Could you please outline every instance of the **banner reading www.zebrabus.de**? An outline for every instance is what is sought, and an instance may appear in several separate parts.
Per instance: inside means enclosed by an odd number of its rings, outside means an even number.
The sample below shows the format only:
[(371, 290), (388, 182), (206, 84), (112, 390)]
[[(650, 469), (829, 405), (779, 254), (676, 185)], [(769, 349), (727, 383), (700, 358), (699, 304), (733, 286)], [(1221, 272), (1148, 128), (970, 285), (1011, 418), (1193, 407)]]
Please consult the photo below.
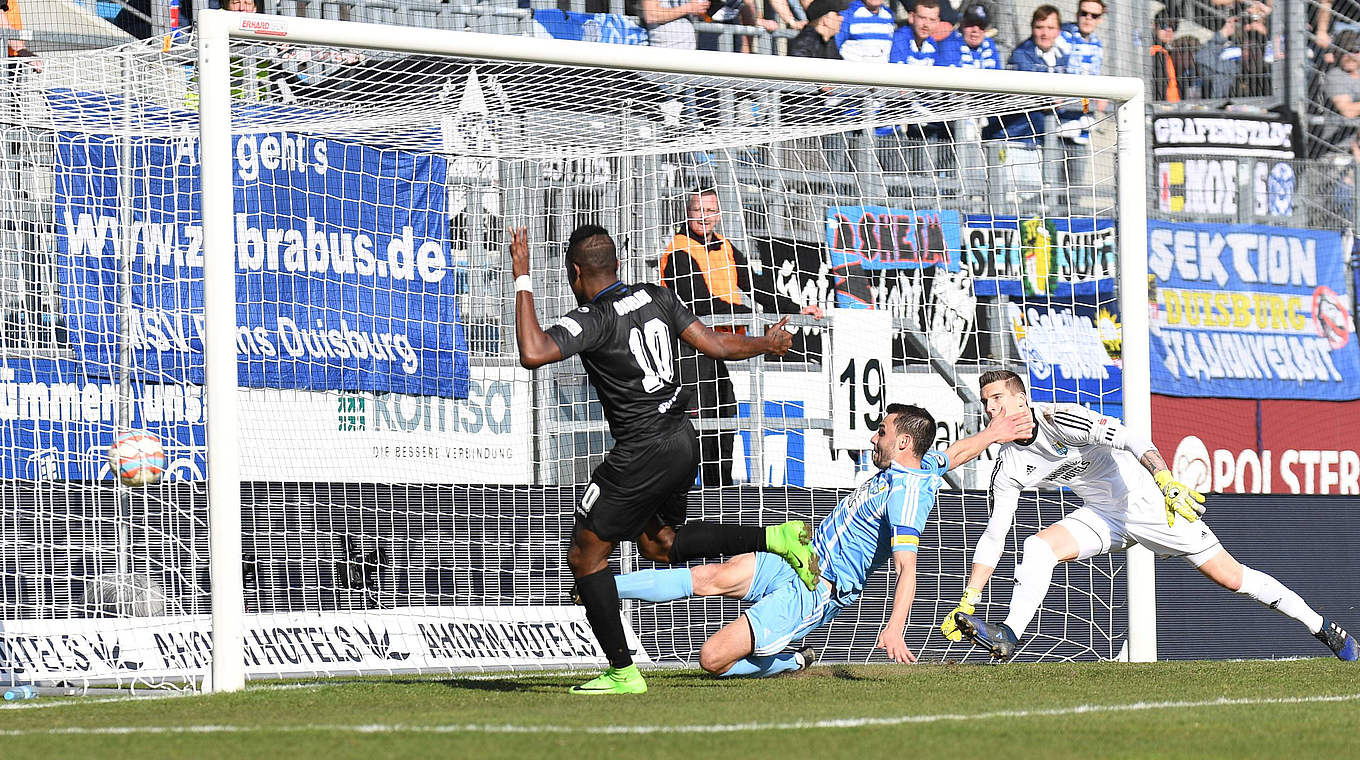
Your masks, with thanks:
[[(287, 133), (237, 135), (233, 140), (234, 222), (240, 383), (247, 387), (377, 391), (462, 398), (468, 394), (467, 346), (457, 318), (454, 273), (450, 265), (444, 181), (447, 162), (438, 156), (380, 149)], [(73, 346), (87, 374), (112, 373), (123, 333), (132, 344), (137, 379), (153, 382), (202, 382), (203, 235), (196, 141), (58, 133), (56, 175), (58, 253), (62, 295)], [(124, 328), (120, 319), (120, 267), (129, 267), (131, 316)]]

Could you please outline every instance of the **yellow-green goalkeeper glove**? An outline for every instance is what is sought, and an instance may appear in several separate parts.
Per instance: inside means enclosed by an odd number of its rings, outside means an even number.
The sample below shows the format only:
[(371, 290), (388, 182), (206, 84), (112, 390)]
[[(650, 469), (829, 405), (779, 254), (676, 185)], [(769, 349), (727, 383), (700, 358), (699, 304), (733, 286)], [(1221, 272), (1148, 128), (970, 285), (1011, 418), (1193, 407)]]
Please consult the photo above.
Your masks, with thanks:
[(1206, 511), (1203, 505), (1205, 497), (1196, 491), (1173, 479), (1171, 473), (1165, 469), (1155, 474), (1154, 479), (1164, 495), (1168, 526), (1173, 526), (1176, 514), (1191, 522), (1195, 521)]
[(981, 591), (970, 587), (965, 590), (958, 606), (949, 612), (940, 626), (940, 630), (948, 640), (957, 642), (962, 640), (962, 634), (958, 629), (956, 621), (956, 614), (961, 612), (967, 614), (974, 614), (975, 606), (981, 597)]

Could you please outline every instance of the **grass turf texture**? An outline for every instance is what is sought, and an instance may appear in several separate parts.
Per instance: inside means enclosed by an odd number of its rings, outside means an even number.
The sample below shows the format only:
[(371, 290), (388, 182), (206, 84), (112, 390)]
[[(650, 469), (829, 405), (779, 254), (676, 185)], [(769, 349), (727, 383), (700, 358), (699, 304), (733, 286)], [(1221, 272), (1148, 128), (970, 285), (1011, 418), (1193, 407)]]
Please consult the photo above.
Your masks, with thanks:
[[(161, 757), (263, 757), (302, 758), (493, 757), (799, 758), (912, 756), (939, 757), (1294, 757), (1353, 756), (1360, 713), (1360, 672), (1354, 664), (1320, 659), (1278, 662), (1110, 663), (1005, 666), (828, 666), (769, 680), (719, 681), (690, 670), (648, 673), (649, 694), (637, 696), (573, 696), (564, 692), (582, 676), (530, 675), (521, 677), (353, 679), (297, 688), (254, 686), (239, 694), (128, 701), (38, 699), (32, 708), (0, 709), (0, 750), (7, 756), (130, 758)], [(1217, 700), (1281, 700), (1338, 696), (1337, 701), (1224, 704)], [(1216, 702), (1208, 705), (1131, 707), (1137, 703)], [(652, 733), (589, 733), (593, 730), (656, 728)], [(676, 726), (730, 728), (719, 732), (677, 731)], [(835, 726), (834, 721), (882, 720), (880, 724)], [(816, 724), (773, 730), (771, 724)], [(509, 728), (501, 731), (473, 730), (472, 726)]]

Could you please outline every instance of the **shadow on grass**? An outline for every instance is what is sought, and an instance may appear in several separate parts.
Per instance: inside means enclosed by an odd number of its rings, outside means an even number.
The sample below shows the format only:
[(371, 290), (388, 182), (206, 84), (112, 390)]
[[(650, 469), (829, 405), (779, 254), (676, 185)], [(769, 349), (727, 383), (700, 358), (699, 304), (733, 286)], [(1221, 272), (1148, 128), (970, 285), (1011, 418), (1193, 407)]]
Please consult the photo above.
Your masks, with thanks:
[[(489, 678), (485, 676), (441, 679), (438, 683), (451, 689), (499, 693), (561, 693), (576, 685), (594, 677), (595, 673), (587, 670), (574, 675), (530, 676), (499, 678)], [(707, 674), (670, 671), (650, 671), (645, 674), (650, 687), (663, 686), (667, 689), (712, 688), (717, 679)]]

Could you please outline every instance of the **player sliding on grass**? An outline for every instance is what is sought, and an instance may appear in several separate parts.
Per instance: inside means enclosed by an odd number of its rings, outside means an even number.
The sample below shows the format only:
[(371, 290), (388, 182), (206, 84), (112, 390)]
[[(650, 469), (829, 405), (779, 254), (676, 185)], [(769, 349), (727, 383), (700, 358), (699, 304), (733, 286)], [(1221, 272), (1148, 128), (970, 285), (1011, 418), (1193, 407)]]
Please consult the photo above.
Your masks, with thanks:
[[(1200, 517), (1205, 497), (1173, 479), (1156, 447), (1112, 418), (1073, 404), (1028, 404), (1024, 382), (1013, 372), (1001, 370), (983, 373), (979, 381), (988, 415), (1032, 414), (1036, 424), (1033, 437), (1002, 446), (992, 479), (992, 516), (976, 547), (970, 581), (959, 604), (945, 619), (940, 628), (948, 639), (958, 641), (965, 635), (1000, 659), (1010, 659), (1048, 591), (1056, 564), (1125, 549), (1138, 542), (1161, 556), (1182, 556), (1211, 580), (1300, 622), (1342, 660), (1357, 660), (1357, 645), (1337, 623), (1325, 620), (1298, 595), (1267, 574), (1242, 565), (1226, 551)], [(1082, 499), (1084, 506), (1024, 541), (1023, 559), (1015, 571), (1016, 581), (1007, 618), (1000, 624), (988, 623), (973, 615), (982, 590), (994, 571), (1017, 506), (1020, 490), (1041, 486), (1069, 488)]]
[(881, 470), (840, 502), (818, 526), (811, 542), (821, 561), (822, 579), (810, 592), (784, 563), (766, 553), (745, 554), (725, 562), (688, 569), (643, 570), (617, 577), (619, 597), (659, 602), (694, 596), (727, 596), (757, 603), (706, 641), (700, 652), (700, 666), (714, 675), (766, 677), (807, 667), (816, 658), (813, 650), (783, 651), (788, 645), (824, 625), (857, 600), (869, 575), (892, 556), (897, 578), (890, 616), (876, 643), (896, 662), (910, 663), (917, 659), (904, 642), (904, 630), (915, 593), (917, 546), (945, 472), (976, 457), (990, 444), (1030, 436), (1034, 424), (1027, 416), (996, 417), (985, 431), (953, 443), (945, 453), (929, 448), (936, 435), (936, 422), (927, 411), (915, 406), (892, 404), (871, 440), (873, 464)]
[(795, 521), (767, 528), (686, 522), (687, 493), (695, 481), (699, 458), (696, 432), (686, 417), (682, 387), (675, 376), (672, 352), (677, 337), (710, 357), (732, 361), (765, 354), (783, 355), (792, 343), (784, 319), (757, 337), (711, 331), (667, 289), (651, 284), (625, 285), (617, 277), (619, 264), (611, 237), (598, 225), (583, 225), (572, 233), (564, 260), (567, 278), (579, 306), (544, 331), (537, 320), (529, 274), (530, 256), (525, 228), (511, 229), (512, 270), (516, 280), (516, 337), (522, 366), (532, 369), (578, 354), (597, 393), (616, 445), (596, 469), (581, 499), (567, 557), (587, 619), (611, 665), (605, 674), (571, 690), (581, 694), (645, 693), (647, 684), (632, 662), (619, 613), (619, 601), (608, 559), (618, 541), (635, 540), (642, 555), (656, 562), (682, 563), (697, 558), (766, 550), (779, 554), (809, 589), (815, 584), (816, 564), (805, 523)]

